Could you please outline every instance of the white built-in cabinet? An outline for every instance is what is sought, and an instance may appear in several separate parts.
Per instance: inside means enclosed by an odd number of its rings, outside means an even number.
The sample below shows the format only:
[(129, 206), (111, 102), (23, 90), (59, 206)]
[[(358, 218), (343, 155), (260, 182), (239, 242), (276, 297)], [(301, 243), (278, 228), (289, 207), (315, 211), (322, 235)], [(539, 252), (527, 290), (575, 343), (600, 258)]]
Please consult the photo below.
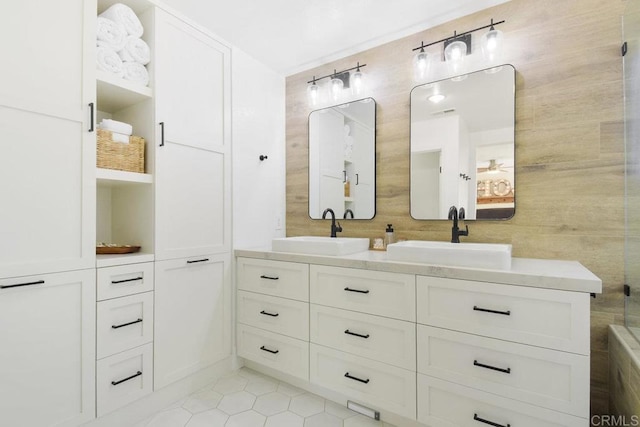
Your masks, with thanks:
[[(157, 389), (227, 357), (231, 354), (230, 251), (230, 50), (203, 32), (160, 9), (152, 0), (125, 0), (142, 21), (145, 31), (143, 38), (152, 49), (149, 86), (140, 86), (96, 69), (96, 16), (119, 0), (70, 0), (62, 2), (5, 2), (0, 8), (2, 16), (12, 17), (0, 26), (1, 47), (0, 88), (0, 199), (0, 325), (0, 426), (76, 426), (115, 410), (154, 391), (154, 361), (158, 358), (160, 368)], [(136, 173), (96, 168), (96, 124), (106, 118), (132, 123), (135, 135), (145, 138), (145, 172)], [(139, 245), (141, 252), (125, 255), (95, 255), (96, 242)], [(190, 263), (206, 257), (208, 262)]]
[(154, 356), (155, 376), (155, 388), (159, 389), (229, 356), (231, 351), (231, 297), (229, 283), (230, 266), (227, 254), (221, 255), (207, 255), (199, 258), (156, 261), (155, 306), (155, 352)]
[(0, 280), (0, 341), (2, 348), (0, 357), (0, 426), (76, 426), (95, 417), (95, 270), (88, 269), (69, 272), (47, 274)]
[(156, 230), (156, 259), (161, 260), (191, 257), (214, 253), (228, 253), (231, 247), (230, 236), (230, 131), (230, 49), (163, 11), (156, 10), (156, 63), (155, 74), (157, 101), (156, 114), (160, 135), (157, 151)]
[[(95, 1), (71, 0), (61, 3), (47, 2), (34, 10), (34, 2), (4, 2), (0, 7), (0, 14), (11, 19), (5, 19), (0, 27), (2, 66), (0, 70), (0, 144), (2, 151), (0, 158), (0, 197), (2, 201), (0, 212), (0, 278), (90, 268), (94, 266), (94, 234), (86, 231), (93, 229), (95, 221), (94, 209), (95, 189), (93, 182), (95, 159), (95, 140), (91, 131), (91, 104), (95, 98), (93, 67), (84, 70), (95, 61), (94, 50), (86, 48), (95, 20), (86, 19), (95, 14)], [(64, 17), (64, 25), (59, 25), (58, 16)]]
[(95, 104), (94, 50), (95, 0), (70, 0), (63, 2), (2, 2), (0, 13), (5, 18), (0, 28), (2, 66), (0, 70), (0, 197), (0, 330), (0, 426), (74, 426), (95, 418), (95, 137), (92, 131), (92, 115)]

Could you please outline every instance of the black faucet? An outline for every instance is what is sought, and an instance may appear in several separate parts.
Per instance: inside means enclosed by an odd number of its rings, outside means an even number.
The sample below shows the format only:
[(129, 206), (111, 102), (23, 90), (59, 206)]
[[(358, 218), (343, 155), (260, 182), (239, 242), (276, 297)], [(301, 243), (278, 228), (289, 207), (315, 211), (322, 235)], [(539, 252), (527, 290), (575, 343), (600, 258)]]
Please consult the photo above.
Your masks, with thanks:
[(354, 220), (354, 214), (352, 210), (350, 209), (346, 209), (345, 213), (344, 211), (343, 219), (347, 219), (348, 215), (350, 215), (352, 220), (353, 218)]
[(463, 207), (460, 208), (460, 214), (455, 206), (451, 206), (448, 213), (448, 219), (453, 220), (452, 235), (451, 243), (460, 243), (459, 236), (468, 236), (469, 233), (467, 224), (465, 227), (465, 231), (461, 231), (458, 226), (458, 219), (464, 220), (465, 216), (465, 212)]
[(337, 232), (342, 232), (342, 228), (339, 223), (336, 223), (334, 211), (330, 208), (326, 208), (322, 215), (322, 219), (326, 219), (326, 214), (329, 213), (331, 214), (331, 233), (330, 237), (335, 238)]

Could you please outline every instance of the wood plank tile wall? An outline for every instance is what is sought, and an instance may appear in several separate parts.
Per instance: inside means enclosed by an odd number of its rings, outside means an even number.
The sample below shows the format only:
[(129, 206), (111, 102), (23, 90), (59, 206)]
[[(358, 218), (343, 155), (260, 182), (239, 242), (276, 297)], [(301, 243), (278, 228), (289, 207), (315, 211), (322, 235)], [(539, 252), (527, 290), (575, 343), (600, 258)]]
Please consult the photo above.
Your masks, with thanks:
[(517, 205), (515, 217), (511, 220), (470, 222), (470, 236), (464, 240), (470, 242), (512, 243), (515, 257), (578, 260), (603, 280), (604, 293), (592, 302), (592, 364), (591, 387), (593, 414), (608, 414), (608, 369), (607, 324), (623, 324), (624, 173), (623, 96), (621, 46), (621, 19), (627, 0), (512, 0), (506, 3), (289, 77), (286, 82), (287, 204), (287, 235), (329, 235), (329, 221), (308, 219), (308, 147), (306, 83), (314, 75), (326, 75), (333, 71), (353, 67), (357, 61), (365, 63), (372, 96), (377, 100), (377, 213), (373, 220), (343, 221), (343, 236), (374, 238), (383, 236), (386, 223), (393, 223), (399, 238), (448, 241), (452, 224), (446, 221), (416, 221), (409, 216), (409, 95), (413, 85), (411, 63), (413, 47), (483, 25), (493, 19), (507, 21), (499, 27), (505, 34), (505, 62), (516, 67), (516, 171)]

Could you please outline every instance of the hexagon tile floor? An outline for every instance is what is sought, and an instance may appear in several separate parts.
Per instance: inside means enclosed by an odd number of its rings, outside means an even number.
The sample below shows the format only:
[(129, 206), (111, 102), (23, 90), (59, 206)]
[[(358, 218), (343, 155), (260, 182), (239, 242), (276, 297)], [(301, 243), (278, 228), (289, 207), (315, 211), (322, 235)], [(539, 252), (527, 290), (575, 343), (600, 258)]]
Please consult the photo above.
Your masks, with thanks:
[(394, 426), (360, 415), (342, 406), (290, 385), (246, 368), (242, 368), (220, 379), (216, 382), (164, 409), (135, 427), (394, 427)]

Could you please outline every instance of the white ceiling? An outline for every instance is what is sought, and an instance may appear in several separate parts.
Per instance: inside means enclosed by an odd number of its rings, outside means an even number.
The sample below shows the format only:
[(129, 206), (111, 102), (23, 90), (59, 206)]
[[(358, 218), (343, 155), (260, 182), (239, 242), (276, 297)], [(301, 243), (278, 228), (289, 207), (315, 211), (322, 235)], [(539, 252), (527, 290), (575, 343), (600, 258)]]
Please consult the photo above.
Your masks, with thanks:
[(165, 4), (184, 14), (282, 75), (290, 75), (304, 70), (437, 25), (504, 2), (509, 0), (188, 0), (162, 0)]

